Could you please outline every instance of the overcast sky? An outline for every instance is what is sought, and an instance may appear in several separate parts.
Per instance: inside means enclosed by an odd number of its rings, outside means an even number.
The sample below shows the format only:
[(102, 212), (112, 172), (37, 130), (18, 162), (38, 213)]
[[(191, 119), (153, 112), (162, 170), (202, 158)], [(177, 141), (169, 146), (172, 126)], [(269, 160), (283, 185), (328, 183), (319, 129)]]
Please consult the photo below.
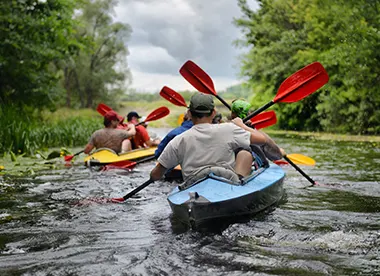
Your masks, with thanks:
[[(237, 5), (237, 0), (120, 0), (116, 10), (116, 20), (130, 24), (133, 30), (128, 46), (129, 51), (128, 62), (133, 78), (133, 82), (131, 86), (140, 91), (159, 91), (165, 84), (175, 90), (194, 89), (179, 73), (180, 67), (189, 59), (195, 62), (211, 76), (218, 91), (240, 82), (238, 78), (239, 67), (237, 57), (243, 50), (232, 45), (233, 41), (241, 37), (240, 30), (232, 24), (233, 18), (241, 18), (241, 13)], [(256, 0), (248, 0), (252, 8), (257, 8)]]

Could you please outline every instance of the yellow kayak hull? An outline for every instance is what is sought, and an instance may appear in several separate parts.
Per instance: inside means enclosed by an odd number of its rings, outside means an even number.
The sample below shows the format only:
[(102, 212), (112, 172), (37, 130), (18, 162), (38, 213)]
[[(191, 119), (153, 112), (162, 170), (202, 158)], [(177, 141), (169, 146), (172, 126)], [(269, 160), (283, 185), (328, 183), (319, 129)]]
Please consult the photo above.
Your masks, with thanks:
[(104, 165), (111, 164), (116, 162), (125, 161), (146, 161), (154, 159), (154, 154), (157, 147), (152, 147), (148, 148), (145, 148), (133, 150), (119, 155), (113, 151), (108, 149), (100, 149), (85, 158), (84, 161), (86, 165), (90, 162), (90, 165)]

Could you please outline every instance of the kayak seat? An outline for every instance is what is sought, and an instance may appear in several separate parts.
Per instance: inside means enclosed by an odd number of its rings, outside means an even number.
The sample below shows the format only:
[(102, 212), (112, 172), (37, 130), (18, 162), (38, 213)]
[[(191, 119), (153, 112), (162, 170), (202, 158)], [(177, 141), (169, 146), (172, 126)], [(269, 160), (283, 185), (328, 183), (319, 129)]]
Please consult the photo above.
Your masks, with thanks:
[(205, 176), (193, 182), (186, 182), (178, 186), (178, 189), (181, 191), (193, 186), (200, 182), (204, 181), (205, 179), (209, 178), (217, 180), (236, 186), (242, 186), (248, 183), (249, 182), (258, 175), (265, 171), (265, 168), (261, 167), (261, 168), (252, 171), (252, 172), (249, 176), (237, 180), (233, 180), (225, 178), (226, 177), (216, 175), (214, 172), (211, 172)]

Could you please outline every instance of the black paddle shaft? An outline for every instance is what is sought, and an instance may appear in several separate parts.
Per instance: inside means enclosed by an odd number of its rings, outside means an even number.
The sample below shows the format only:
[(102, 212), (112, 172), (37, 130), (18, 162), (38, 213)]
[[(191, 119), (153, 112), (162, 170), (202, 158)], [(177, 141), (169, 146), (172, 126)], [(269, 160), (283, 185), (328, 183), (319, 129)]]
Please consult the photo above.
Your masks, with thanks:
[(224, 99), (222, 99), (219, 95), (215, 95), (230, 111), (231, 109), (230, 105), (226, 102), (225, 103)]
[(74, 154), (73, 157), (78, 155), (84, 152), (84, 150), (81, 150), (81, 151)]
[(245, 118), (243, 120), (244, 124), (246, 122), (263, 111), (267, 109), (274, 104), (276, 103), (273, 101), (271, 101), (269, 102), (263, 106), (256, 110), (250, 114)]
[(151, 179), (150, 179), (144, 183), (136, 188), (136, 189), (133, 190), (123, 197), (124, 200), (126, 200), (136, 194), (143, 189), (155, 181)]
[(286, 156), (286, 155), (282, 157), (290, 164), (301, 174), (313, 185), (316, 185), (316, 182), (311, 178), (304, 172), (295, 164)]

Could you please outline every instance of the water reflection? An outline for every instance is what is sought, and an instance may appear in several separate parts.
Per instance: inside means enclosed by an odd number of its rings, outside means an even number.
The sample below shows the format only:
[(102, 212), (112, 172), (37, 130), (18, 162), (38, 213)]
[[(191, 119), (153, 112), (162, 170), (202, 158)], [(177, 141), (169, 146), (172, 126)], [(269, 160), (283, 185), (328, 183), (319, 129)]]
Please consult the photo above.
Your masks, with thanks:
[(380, 275), (380, 200), (379, 179), (380, 149), (369, 143), (323, 142), (308, 139), (296, 140), (292, 137), (277, 136), (275, 141), (289, 152), (298, 152), (313, 157), (317, 162), (316, 167), (302, 167), (305, 171), (324, 186), (308, 188), (309, 182), (290, 167), (283, 167), (288, 173), (284, 183), (285, 194), (282, 200), (275, 206), (258, 214), (229, 221), (221, 221), (208, 228), (192, 231), (172, 217), (166, 196), (176, 184), (163, 181), (153, 183), (124, 204), (105, 204), (90, 201), (85, 204), (76, 204), (87, 199), (120, 197), (147, 180), (149, 171), (153, 168), (154, 162), (142, 164), (130, 173), (118, 171), (98, 172), (89, 170), (80, 164), (70, 168), (58, 165), (57, 169), (38, 172), (35, 176), (0, 177), (0, 275), (359, 275)]

